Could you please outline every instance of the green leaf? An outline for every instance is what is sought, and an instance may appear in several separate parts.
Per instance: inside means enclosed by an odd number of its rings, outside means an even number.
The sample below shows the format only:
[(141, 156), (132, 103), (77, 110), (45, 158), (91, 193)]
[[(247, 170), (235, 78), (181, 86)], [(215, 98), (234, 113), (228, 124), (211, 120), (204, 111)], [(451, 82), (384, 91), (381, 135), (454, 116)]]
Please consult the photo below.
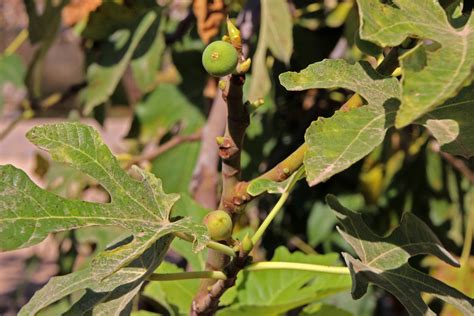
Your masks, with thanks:
[(271, 88), (271, 83), (266, 64), (266, 56), (268, 48), (274, 57), (288, 64), (293, 51), (293, 36), (292, 32), (293, 26), (291, 13), (287, 2), (283, 0), (263, 0), (260, 2), (261, 8), (261, 18), (259, 38), (257, 48), (252, 60), (252, 75), (253, 79), (250, 88), (248, 98), (251, 102), (265, 97)]
[(140, 124), (140, 140), (146, 142), (157, 136), (161, 136), (172, 128), (176, 123), (181, 123), (181, 134), (190, 134), (194, 132), (203, 125), (204, 121), (203, 115), (199, 111), (179, 89), (177, 86), (170, 84), (160, 84), (155, 90), (145, 97), (143, 101), (138, 104), (136, 108), (136, 115)]
[[(199, 279), (191, 279), (189, 280), (177, 280), (170, 282), (152, 282), (144, 289), (144, 295), (153, 298), (165, 306), (168, 306), (171, 315), (188, 315), (194, 297), (199, 287), (200, 282)], [(184, 270), (171, 263), (164, 262), (154, 273), (175, 273), (184, 272)]]
[(472, 81), (472, 70), (474, 66), (474, 18), (471, 17), (463, 27), (457, 28), (450, 24), (446, 13), (437, 1), (394, 0), (386, 3), (376, 0), (358, 0), (361, 19), (361, 37), (383, 46), (395, 46), (401, 44), (408, 36), (426, 39), (401, 57), (400, 61), (402, 70), (402, 101), (396, 120), (396, 128), (405, 126), (456, 94), (464, 85)]
[[(82, 270), (63, 276), (52, 277), (49, 281), (42, 289), (38, 290), (28, 303), (19, 311), (19, 316), (33, 315), (53, 303), (77, 291), (87, 289), (86, 293), (72, 306), (68, 313), (74, 315), (81, 315), (89, 311), (98, 314), (107, 312), (107, 315), (119, 315), (126, 308), (132, 298), (136, 293), (135, 289), (140, 289), (146, 279), (160, 264), (173, 238), (172, 234), (161, 238), (139, 258), (131, 263), (130, 265), (114, 274), (105, 281), (99, 282), (94, 278), (90, 268)], [(109, 309), (113, 303), (114, 310)]]
[(354, 249), (360, 259), (356, 259), (347, 253), (343, 254), (352, 276), (352, 295), (354, 299), (360, 298), (366, 293), (369, 282), (383, 288), (398, 298), (411, 315), (435, 315), (422, 299), (421, 293), (425, 292), (453, 305), (466, 315), (474, 314), (474, 300), (453, 288), (411, 267), (408, 263), (409, 258), (421, 254), (431, 254), (454, 266), (460, 266), (455, 258), (444, 249), (438, 239), (425, 223), (410, 213), (405, 213), (399, 226), (388, 236), (384, 238), (373, 233), (363, 220), (361, 215), (353, 212), (341, 205), (334, 196), (328, 195), (326, 200), (335, 213), (344, 229), (339, 231), (342, 236)]
[(353, 315), (353, 314), (347, 311), (334, 306), (321, 303), (315, 303), (303, 309), (303, 312), (299, 315), (306, 316), (323, 316), (327, 315), (336, 316), (349, 316)]
[(346, 169), (369, 153), (382, 142), (387, 128), (393, 124), (393, 117), (399, 102), (399, 84), (395, 78), (385, 77), (379, 74), (366, 62), (362, 62), (352, 65), (343, 60), (325, 60), (321, 62), (315, 63), (298, 73), (292, 72), (287, 72), (280, 75), (280, 82), (289, 91), (299, 91), (308, 89), (342, 87), (356, 92), (366, 100), (369, 104), (346, 112), (338, 111), (330, 118), (320, 118), (312, 123), (306, 132), (305, 138), (308, 148), (304, 160), (308, 183), (313, 186)]
[[(308, 243), (314, 247), (318, 245), (324, 241), (329, 239), (334, 230), (334, 227), (337, 222), (337, 219), (327, 204), (316, 202), (311, 209), (307, 224), (307, 229)], [(354, 209), (358, 209), (365, 204), (362, 194), (354, 194), (352, 195), (344, 195), (338, 196), (339, 199), (348, 204)]]
[(95, 179), (108, 191), (111, 197), (111, 203), (101, 204), (65, 199), (37, 187), (24, 172), (11, 166), (0, 166), (0, 220), (2, 227), (0, 234), (0, 249), (6, 250), (30, 246), (44, 239), (48, 233), (98, 225), (121, 226), (135, 236), (131, 242), (100, 254), (93, 262), (93, 272), (99, 278), (105, 277), (116, 271), (138, 257), (161, 237), (172, 232), (185, 232), (194, 236), (196, 240), (195, 250), (202, 249), (208, 240), (205, 226), (191, 222), (188, 217), (171, 223), (169, 219), (171, 208), (178, 198), (178, 194), (167, 194), (163, 192), (161, 182), (151, 174), (136, 167), (135, 171), (141, 176), (141, 181), (137, 181), (121, 169), (116, 159), (101, 139), (98, 132), (91, 127), (76, 123), (63, 123), (35, 127), (26, 135), (34, 144), (50, 152), (54, 160), (67, 163)]
[(120, 80), (128, 65), (136, 48), (154, 22), (157, 18), (157, 14), (151, 11), (143, 17), (134, 30), (126, 29), (121, 29), (112, 34), (109, 38), (109, 42), (104, 46), (98, 61), (89, 66), (87, 72), (87, 78), (88, 86), (81, 92), (81, 98), (85, 104), (84, 111), (87, 115), (98, 105), (106, 101), (111, 96)]
[(474, 83), (461, 90), (457, 96), (448, 100), (442, 105), (418, 119), (416, 123), (421, 123), (425, 125), (442, 146), (442, 150), (455, 155), (460, 155), (468, 159), (474, 155), (474, 124), (472, 124), (474, 116)]
[(131, 61), (131, 68), (135, 81), (142, 92), (147, 92), (153, 89), (156, 83), (156, 79), (157, 71), (159, 70), (164, 51), (166, 47), (164, 34), (164, 30), (166, 19), (162, 18), (160, 19), (156, 19), (153, 24), (149, 29), (138, 46)]
[[(295, 308), (315, 301), (320, 298), (348, 289), (350, 285), (350, 278), (346, 275), (339, 275), (309, 272), (305, 271), (271, 270), (273, 271), (258, 271), (246, 272), (239, 274), (237, 282), (238, 291), (234, 300), (230, 306), (220, 311), (217, 315), (280, 315)], [(271, 261), (277, 261), (294, 262), (327, 265), (332, 265), (337, 262), (338, 254), (312, 255), (307, 255), (300, 252), (290, 253), (285, 247), (278, 247)]]
[(142, 13), (138, 10), (134, 9), (131, 5), (123, 5), (109, 1), (105, 1), (94, 11), (89, 14), (87, 25), (81, 35), (83, 38), (90, 39), (94, 41), (100, 41), (105, 39), (117, 30), (127, 28), (131, 28)]

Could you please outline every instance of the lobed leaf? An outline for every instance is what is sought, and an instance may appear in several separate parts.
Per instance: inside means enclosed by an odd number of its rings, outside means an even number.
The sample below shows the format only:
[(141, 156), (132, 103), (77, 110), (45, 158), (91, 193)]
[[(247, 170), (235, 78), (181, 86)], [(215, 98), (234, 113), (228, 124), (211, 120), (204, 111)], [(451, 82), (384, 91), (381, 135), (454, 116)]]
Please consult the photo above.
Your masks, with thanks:
[(385, 77), (376, 72), (368, 63), (362, 62), (352, 65), (343, 60), (325, 60), (321, 62), (315, 63), (298, 73), (292, 72), (287, 72), (280, 75), (280, 82), (287, 90), (296, 91), (317, 88), (327, 88), (340, 87), (352, 90), (362, 96), (369, 104), (346, 112), (338, 111), (330, 118), (320, 118), (312, 123), (306, 132), (305, 138), (308, 148), (304, 160), (308, 183), (313, 186), (346, 169), (369, 153), (382, 142), (387, 128), (392, 125), (393, 119), (400, 95), (399, 83), (395, 78)]
[(474, 155), (474, 125), (472, 124), (474, 117), (474, 83), (460, 90), (458, 95), (448, 100), (443, 104), (439, 106), (432, 111), (422, 116), (416, 123), (420, 123), (425, 125), (442, 146), (441, 149), (446, 152), (456, 155), (460, 155), (468, 159)]
[(366, 293), (369, 282), (385, 289), (398, 298), (411, 315), (436, 315), (426, 304), (421, 297), (422, 292), (428, 293), (444, 301), (454, 305), (466, 315), (474, 314), (474, 300), (455, 289), (411, 267), (407, 262), (410, 257), (421, 254), (431, 254), (454, 266), (459, 266), (457, 260), (443, 247), (438, 239), (425, 223), (410, 213), (405, 213), (399, 226), (388, 236), (384, 238), (373, 233), (363, 220), (361, 215), (353, 212), (340, 204), (334, 196), (328, 195), (326, 200), (335, 213), (344, 230), (338, 230), (342, 236), (354, 249), (360, 259), (356, 259), (347, 253), (343, 254), (352, 276), (352, 295), (355, 300), (361, 297)]
[(33, 245), (46, 237), (48, 233), (90, 226), (101, 225), (120, 226), (132, 233), (134, 238), (128, 243), (102, 253), (94, 259), (92, 264), (94, 275), (98, 278), (106, 277), (137, 258), (163, 236), (175, 232), (184, 232), (192, 235), (196, 238), (195, 251), (202, 249), (208, 240), (205, 225), (193, 223), (188, 217), (174, 222), (169, 219), (171, 208), (180, 196), (176, 194), (167, 194), (163, 192), (161, 181), (151, 174), (136, 167), (135, 171), (142, 177), (141, 181), (136, 180), (121, 169), (117, 161), (106, 145), (102, 141), (97, 131), (91, 127), (76, 123), (63, 123), (35, 127), (26, 135), (30, 140), (41, 148), (49, 151), (55, 160), (67, 163), (97, 180), (110, 194), (111, 202), (102, 204), (65, 199), (37, 187), (24, 172), (11, 166), (0, 166), (0, 222), (2, 226), (0, 233), (0, 249), (7, 250)]
[(456, 27), (450, 23), (446, 13), (438, 2), (433, 0), (426, 1), (396, 0), (384, 3), (378, 0), (358, 0), (361, 23), (360, 33), (362, 38), (384, 46), (395, 46), (400, 44), (408, 37), (416, 37), (424, 40), (400, 58), (402, 73), (402, 102), (396, 118), (396, 127), (399, 128), (407, 125), (453, 96), (466, 84), (471, 82), (473, 78), (474, 56), (474, 18), (470, 17), (464, 26)]
[(132, 298), (143, 285), (146, 279), (161, 263), (173, 238), (172, 234), (161, 238), (140, 257), (134, 261), (127, 267), (110, 276), (106, 281), (99, 282), (93, 277), (91, 269), (88, 268), (63, 276), (52, 277), (49, 281), (42, 289), (38, 290), (28, 303), (22, 307), (18, 316), (34, 315), (49, 305), (67, 296), (80, 290), (87, 289), (86, 293), (69, 309), (66, 315), (80, 315), (88, 313), (107, 315), (122, 315), (122, 311), (127, 309)]

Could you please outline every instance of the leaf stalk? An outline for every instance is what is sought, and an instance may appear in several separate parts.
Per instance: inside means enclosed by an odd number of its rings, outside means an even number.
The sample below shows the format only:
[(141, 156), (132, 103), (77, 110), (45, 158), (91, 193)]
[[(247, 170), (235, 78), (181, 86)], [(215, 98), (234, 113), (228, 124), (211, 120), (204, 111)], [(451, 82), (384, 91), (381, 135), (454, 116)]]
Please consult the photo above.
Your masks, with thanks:
[(207, 279), (226, 280), (227, 278), (223, 272), (219, 271), (195, 271), (191, 272), (169, 273), (152, 273), (148, 278), (148, 280), (153, 281), (174, 281), (178, 280), (201, 279)]

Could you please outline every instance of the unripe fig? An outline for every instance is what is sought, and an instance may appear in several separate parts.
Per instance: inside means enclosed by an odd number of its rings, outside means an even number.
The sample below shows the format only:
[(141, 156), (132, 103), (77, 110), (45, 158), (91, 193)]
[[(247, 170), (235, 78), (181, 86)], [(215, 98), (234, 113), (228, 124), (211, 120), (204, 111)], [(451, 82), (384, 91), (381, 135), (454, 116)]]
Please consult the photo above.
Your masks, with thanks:
[(208, 232), (212, 240), (218, 241), (225, 240), (231, 237), (232, 231), (232, 220), (229, 214), (222, 210), (217, 210), (208, 213), (203, 220), (205, 225), (207, 226)]
[(225, 76), (234, 72), (238, 62), (238, 54), (236, 49), (230, 43), (223, 41), (215, 41), (208, 45), (205, 49), (202, 56), (202, 63), (204, 67), (209, 74), (213, 76), (220, 77)]

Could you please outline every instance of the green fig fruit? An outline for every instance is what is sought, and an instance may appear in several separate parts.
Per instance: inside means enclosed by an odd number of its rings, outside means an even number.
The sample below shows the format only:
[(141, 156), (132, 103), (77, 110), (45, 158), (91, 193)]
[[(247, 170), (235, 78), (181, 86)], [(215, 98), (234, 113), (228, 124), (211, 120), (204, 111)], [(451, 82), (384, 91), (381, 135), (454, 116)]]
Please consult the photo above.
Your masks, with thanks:
[(211, 238), (216, 241), (220, 241), (225, 240), (231, 237), (232, 233), (233, 224), (230, 215), (226, 212), (222, 210), (216, 210), (208, 213), (205, 217), (203, 221), (207, 228), (209, 234)]
[(238, 63), (238, 54), (236, 49), (230, 43), (223, 41), (216, 41), (209, 44), (205, 49), (202, 55), (202, 63), (204, 67), (209, 74), (213, 76), (220, 77), (225, 76), (234, 72)]

